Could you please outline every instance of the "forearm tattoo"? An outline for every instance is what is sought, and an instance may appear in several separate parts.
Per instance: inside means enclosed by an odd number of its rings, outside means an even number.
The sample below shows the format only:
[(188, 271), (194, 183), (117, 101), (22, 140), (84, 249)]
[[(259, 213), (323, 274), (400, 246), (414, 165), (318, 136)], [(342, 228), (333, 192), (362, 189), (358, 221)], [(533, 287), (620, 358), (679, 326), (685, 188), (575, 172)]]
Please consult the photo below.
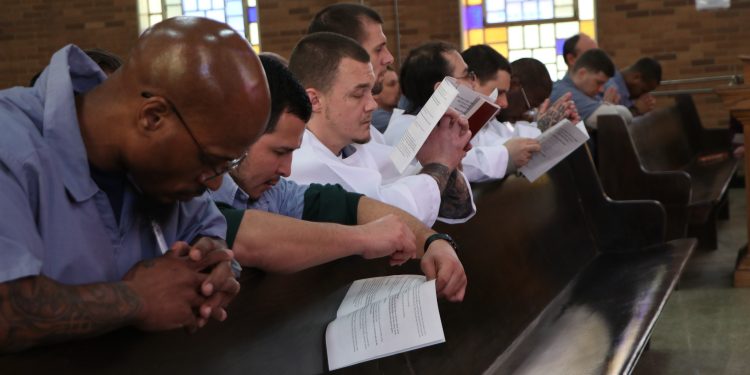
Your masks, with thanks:
[(473, 207), (470, 191), (470, 187), (464, 178), (459, 174), (458, 170), (454, 170), (450, 176), (448, 182), (447, 187), (443, 193), (441, 199), (441, 204), (439, 212), (439, 216), (446, 218), (455, 219), (464, 218), (471, 214)]
[(565, 114), (567, 106), (565, 102), (556, 102), (553, 106), (546, 111), (537, 121), (537, 126), (541, 131), (545, 131), (550, 127), (556, 124), (565, 118)]
[(61, 341), (72, 338), (92, 336), (112, 330), (131, 322), (142, 307), (140, 299), (130, 288), (121, 283), (98, 284), (78, 286), (67, 286), (59, 284), (43, 276), (36, 276), (8, 282), (0, 284), (0, 352), (17, 351), (33, 345)]
[(423, 167), (420, 173), (430, 175), (435, 179), (438, 184), (439, 189), (442, 195), (448, 185), (449, 180), (451, 176), (451, 170), (447, 166), (437, 163), (431, 163), (424, 166)]

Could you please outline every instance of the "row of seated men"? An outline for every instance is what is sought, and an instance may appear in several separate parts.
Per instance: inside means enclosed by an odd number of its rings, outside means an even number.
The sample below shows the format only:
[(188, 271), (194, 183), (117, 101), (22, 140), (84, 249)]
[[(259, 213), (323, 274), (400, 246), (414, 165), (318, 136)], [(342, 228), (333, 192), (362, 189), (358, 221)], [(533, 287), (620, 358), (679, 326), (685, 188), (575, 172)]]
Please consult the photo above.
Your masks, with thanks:
[[(0, 140), (0, 212), (4, 213), (0, 226), (3, 260), (0, 270), (0, 350), (6, 351), (101, 334), (130, 324), (143, 330), (200, 329), (210, 320), (227, 320), (226, 306), (241, 293), (237, 277), (243, 266), (274, 272), (293, 272), (346, 256), (388, 257), (393, 266), (418, 257), (425, 276), (436, 279), (438, 296), (460, 303), (468, 284), (454, 240), (429, 228), (438, 220), (448, 223), (467, 222), (476, 211), (469, 183), (502, 178), (523, 165), (541, 148), (532, 137), (563, 119), (580, 121), (572, 90), (550, 100), (552, 85), (544, 65), (529, 58), (510, 63), (488, 46), (475, 46), (462, 53), (447, 43), (430, 42), (412, 50), (399, 72), (405, 107), (382, 134), (371, 125), (377, 101), (389, 84), (384, 78), (393, 59), (387, 48), (380, 15), (358, 4), (336, 4), (320, 10), (291, 54), (287, 67), (278, 57), (256, 56), (246, 40), (225, 24), (201, 18), (181, 17), (165, 20), (143, 33), (124, 62), (93, 54), (102, 66), (73, 44), (57, 51), (32, 86), (0, 90), (0, 118), (5, 135)], [(443, 115), (405, 172), (397, 172), (389, 158), (398, 125), (410, 123), (445, 76), (494, 98), (504, 110), (472, 138), (467, 120), (452, 110)], [(514, 130), (527, 126), (524, 136)]]

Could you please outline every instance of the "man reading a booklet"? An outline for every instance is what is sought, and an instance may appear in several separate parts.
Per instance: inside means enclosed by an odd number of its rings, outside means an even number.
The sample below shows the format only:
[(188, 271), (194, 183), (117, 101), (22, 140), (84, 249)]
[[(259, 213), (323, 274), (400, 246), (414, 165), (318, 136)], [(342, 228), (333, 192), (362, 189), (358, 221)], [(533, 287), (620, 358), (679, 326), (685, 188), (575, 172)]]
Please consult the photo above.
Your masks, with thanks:
[[(408, 99), (409, 106), (403, 111), (395, 111), (384, 135), (388, 144), (395, 145), (400, 141), (407, 128), (412, 125), (418, 112), (424, 107), (444, 77), (453, 77), (458, 84), (474, 90), (477, 84), (477, 78), (474, 72), (470, 70), (457, 49), (448, 43), (440, 42), (429, 42), (412, 50), (402, 66), (400, 79), (404, 96)], [(487, 146), (483, 145), (477, 146), (476, 136), (472, 142), (473, 147), (463, 160), (463, 171), (471, 182), (503, 178), (506, 174), (509, 163), (516, 161), (521, 165), (526, 164), (532, 153), (539, 150), (538, 142), (530, 139), (521, 139), (514, 141), (507, 147), (499, 144)], [(487, 136), (486, 131), (482, 129), (476, 134), (481, 138)], [(509, 158), (509, 147), (513, 153)], [(500, 100), (500, 105), (507, 105)]]
[[(284, 66), (273, 58), (260, 56), (269, 85), (271, 96), (271, 109), (270, 118), (263, 135), (250, 147), (247, 158), (239, 168), (224, 176), (221, 188), (212, 192), (211, 196), (220, 206), (227, 219), (228, 229), (227, 240), (240, 264), (274, 272), (292, 272), (350, 255), (360, 255), (366, 258), (390, 256), (392, 264), (401, 264), (416, 254), (422, 254), (421, 267), (428, 279), (437, 279), (437, 293), (453, 301), (461, 301), (466, 285), (466, 278), (462, 267), (450, 242), (402, 210), (355, 193), (346, 192), (338, 185), (300, 185), (288, 180), (293, 151), (299, 147), (305, 125), (311, 114), (311, 106), (305, 90)], [(269, 215), (266, 211), (286, 216)], [(294, 219), (310, 220), (316, 223)]]
[(370, 126), (371, 115), (377, 105), (372, 96), (371, 89), (375, 81), (369, 55), (355, 40), (338, 34), (323, 32), (309, 35), (302, 39), (295, 48), (290, 59), (290, 68), (306, 89), (312, 105), (312, 115), (305, 131), (300, 149), (295, 151), (290, 178), (299, 183), (338, 183), (347, 191), (357, 192), (400, 208), (410, 213), (430, 227), (440, 215), (441, 220), (451, 222), (468, 220), (475, 211), (468, 183), (457, 168), (464, 155), (470, 136), (466, 121), (453, 112), (444, 116), (416, 157), (422, 165), (416, 165), (404, 174), (400, 173), (388, 158), (393, 148), (371, 139), (380, 136), (379, 132)]

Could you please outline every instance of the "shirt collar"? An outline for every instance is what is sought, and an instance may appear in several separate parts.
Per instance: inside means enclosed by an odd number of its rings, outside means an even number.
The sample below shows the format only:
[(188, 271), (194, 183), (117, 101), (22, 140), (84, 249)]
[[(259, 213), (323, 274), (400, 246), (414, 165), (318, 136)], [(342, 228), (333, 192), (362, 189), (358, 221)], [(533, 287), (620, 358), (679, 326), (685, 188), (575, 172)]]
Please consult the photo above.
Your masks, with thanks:
[(217, 202), (220, 202), (231, 205), (237, 209), (235, 202), (241, 203), (244, 209), (250, 200), (250, 198), (248, 194), (236, 184), (232, 177), (225, 173), (222, 178), (222, 183), (220, 189), (210, 192), (211, 199)]
[(53, 55), (50, 64), (39, 79), (44, 81), (39, 85), (44, 103), (43, 136), (49, 141), (48, 145), (59, 157), (59, 162), (63, 169), (63, 182), (71, 196), (78, 202), (91, 198), (99, 189), (90, 176), (88, 159), (86, 150), (81, 134), (75, 103), (75, 93), (86, 93), (106, 79), (105, 75), (101, 70), (84, 52), (74, 45), (68, 45), (57, 52)]

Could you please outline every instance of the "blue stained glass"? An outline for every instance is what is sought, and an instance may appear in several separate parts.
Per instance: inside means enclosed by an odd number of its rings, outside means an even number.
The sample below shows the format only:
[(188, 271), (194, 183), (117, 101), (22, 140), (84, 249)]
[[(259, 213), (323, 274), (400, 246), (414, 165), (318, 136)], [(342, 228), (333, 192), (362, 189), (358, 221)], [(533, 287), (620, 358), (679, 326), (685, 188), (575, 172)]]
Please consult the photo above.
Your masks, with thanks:
[(465, 29), (479, 29), (483, 28), (483, 10), (481, 5), (472, 6), (466, 7), (465, 12)]
[(249, 8), (248, 9), (248, 22), (252, 23), (253, 22), (258, 22), (258, 18), (257, 9), (256, 7), (251, 7)]
[(563, 47), (566, 40), (565, 38), (560, 38), (556, 39), (556, 54), (559, 55), (563, 55)]

